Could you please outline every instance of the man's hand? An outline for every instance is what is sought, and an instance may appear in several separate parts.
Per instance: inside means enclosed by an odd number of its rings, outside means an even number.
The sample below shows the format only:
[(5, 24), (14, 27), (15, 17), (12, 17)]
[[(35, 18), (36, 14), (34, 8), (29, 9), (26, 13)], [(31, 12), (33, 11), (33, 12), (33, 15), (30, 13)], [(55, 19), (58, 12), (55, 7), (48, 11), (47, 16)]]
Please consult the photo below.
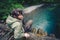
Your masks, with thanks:
[(27, 33), (26, 33), (23, 35), (27, 38), (29, 38), (31, 36)]

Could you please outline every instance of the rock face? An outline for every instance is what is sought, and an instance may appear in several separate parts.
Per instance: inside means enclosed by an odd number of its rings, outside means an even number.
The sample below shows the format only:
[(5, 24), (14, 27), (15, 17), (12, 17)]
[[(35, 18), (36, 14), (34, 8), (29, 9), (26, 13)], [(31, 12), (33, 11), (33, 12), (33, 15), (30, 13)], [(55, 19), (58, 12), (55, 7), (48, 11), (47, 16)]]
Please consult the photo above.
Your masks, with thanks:
[(60, 40), (60, 39), (54, 39), (50, 38), (46, 37), (48, 38), (44, 37), (46, 38), (40, 37), (42, 38), (34, 38), (36, 39), (30, 38), (26, 40)]
[(60, 40), (60, 39), (58, 39), (46, 36), (44, 37), (45, 36), (41, 36), (39, 37), (31, 33), (31, 35), (30, 33), (31, 37), (26, 39), (29, 40)]
[(6, 25), (2, 24), (0, 24), (0, 37), (4, 35), (9, 31)]
[[(13, 31), (9, 29), (7, 25), (1, 24), (0, 25), (0, 40), (14, 40), (14, 38)], [(39, 37), (35, 35), (37, 34), (29, 33), (31, 36), (30, 37), (25, 39), (23, 37), (22, 39), (25, 40), (60, 40), (60, 39), (58, 39), (46, 36), (44, 37), (41, 36)], [(21, 39), (20, 39), (20, 40), (21, 40)]]
[[(1, 24), (0, 22), (0, 40), (8, 40), (13, 34), (9, 27), (5, 24)], [(10, 31), (11, 31), (11, 32), (10, 33)]]

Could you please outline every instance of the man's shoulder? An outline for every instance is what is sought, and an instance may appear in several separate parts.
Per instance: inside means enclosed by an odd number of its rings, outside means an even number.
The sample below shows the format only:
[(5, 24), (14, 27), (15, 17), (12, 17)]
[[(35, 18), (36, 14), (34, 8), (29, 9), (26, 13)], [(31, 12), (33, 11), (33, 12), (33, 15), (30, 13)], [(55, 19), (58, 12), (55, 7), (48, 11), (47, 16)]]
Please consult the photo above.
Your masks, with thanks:
[(17, 21), (12, 24), (17, 25), (23, 24), (21, 23), (23, 22), (18, 21)]
[(16, 25), (19, 25), (21, 23), (17, 21), (12, 24)]
[(11, 27), (14, 28), (19, 26), (21, 24), (19, 22), (15, 22), (13, 23), (12, 23)]

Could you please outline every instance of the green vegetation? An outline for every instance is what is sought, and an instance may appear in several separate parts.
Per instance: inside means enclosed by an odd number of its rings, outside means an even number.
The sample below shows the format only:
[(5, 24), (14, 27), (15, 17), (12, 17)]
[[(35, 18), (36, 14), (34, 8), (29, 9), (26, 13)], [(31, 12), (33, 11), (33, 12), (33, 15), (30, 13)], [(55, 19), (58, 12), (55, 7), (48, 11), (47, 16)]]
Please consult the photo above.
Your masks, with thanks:
[(5, 0), (7, 1), (2, 0), (0, 3), (0, 20), (5, 20), (10, 13), (12, 9), (17, 8), (24, 8), (22, 5), (16, 2), (16, 4), (14, 1), (10, 0)]
[(26, 6), (34, 5), (39, 4), (45, 2), (60, 2), (57, 0), (0, 0), (0, 20), (5, 20), (10, 13), (12, 9), (17, 8), (24, 8)]

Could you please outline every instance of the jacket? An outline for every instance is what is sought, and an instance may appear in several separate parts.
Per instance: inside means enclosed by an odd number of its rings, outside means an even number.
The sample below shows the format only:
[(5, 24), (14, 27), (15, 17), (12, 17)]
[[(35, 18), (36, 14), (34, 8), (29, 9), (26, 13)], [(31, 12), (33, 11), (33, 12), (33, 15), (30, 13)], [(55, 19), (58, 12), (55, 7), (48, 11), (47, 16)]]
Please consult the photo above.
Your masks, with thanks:
[(22, 20), (19, 20), (10, 16), (8, 16), (8, 18), (6, 20), (7, 25), (11, 28), (14, 29), (14, 37), (15, 39), (20, 38), (24, 36), (24, 30), (22, 24)]

